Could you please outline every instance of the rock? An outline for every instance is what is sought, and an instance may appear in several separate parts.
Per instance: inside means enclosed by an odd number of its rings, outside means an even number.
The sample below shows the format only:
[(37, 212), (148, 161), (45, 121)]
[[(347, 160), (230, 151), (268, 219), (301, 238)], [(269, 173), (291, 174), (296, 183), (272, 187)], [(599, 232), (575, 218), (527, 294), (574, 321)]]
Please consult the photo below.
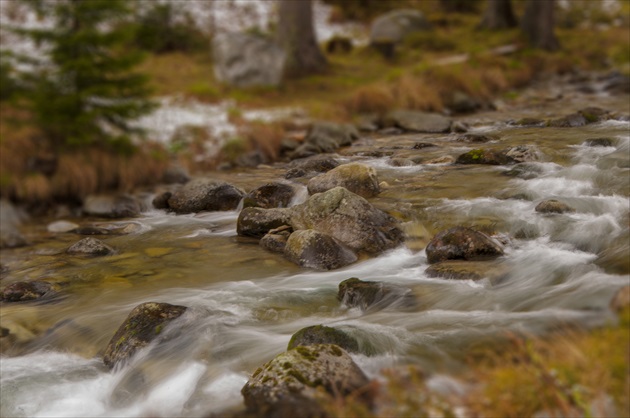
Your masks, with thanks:
[(496, 139), (482, 134), (471, 133), (467, 133), (467, 134), (459, 136), (456, 140), (460, 142), (477, 143), (483, 143), (488, 142)]
[(409, 289), (374, 281), (363, 281), (357, 278), (351, 278), (341, 282), (339, 286), (337, 299), (350, 308), (357, 307), (363, 310), (372, 309), (378, 309), (393, 305), (397, 305), (404, 308), (411, 307), (416, 305), (416, 301)]
[(168, 204), (170, 209), (179, 214), (193, 213), (204, 211), (222, 211), (233, 210), (237, 208), (245, 193), (241, 190), (230, 184), (217, 180), (205, 178), (199, 178), (190, 181), (179, 189), (173, 192), (172, 196), (168, 199)]
[(281, 227), (285, 225), (290, 225), (290, 213), (284, 209), (267, 209), (250, 207), (246, 208), (241, 211), (237, 220), (237, 235), (261, 238), (273, 229)]
[(368, 253), (378, 253), (395, 247), (403, 242), (403, 234), (396, 220), (389, 215), (373, 206), (363, 198), (341, 187), (337, 187), (325, 192), (313, 195), (305, 202), (290, 209), (290, 224), (294, 230), (307, 229), (313, 229), (331, 236), (355, 251), (364, 251)]
[(19, 230), (23, 216), (15, 207), (13, 204), (6, 200), (0, 198), (0, 249), (7, 248), (15, 248), (27, 245), (27, 242)]
[(330, 39), (326, 42), (325, 49), (328, 54), (347, 54), (351, 52), (353, 48), (353, 44), (352, 39), (343, 36), (335, 35)]
[(381, 48), (386, 45), (392, 45), (400, 44), (408, 34), (420, 31), (427, 31), (431, 29), (431, 25), (425, 17), (423, 13), (417, 10), (409, 9), (399, 9), (387, 13), (376, 18), (373, 22), (370, 29), (370, 44), (377, 48)]
[(4, 288), (0, 294), (0, 301), (7, 302), (18, 302), (34, 300), (43, 298), (45, 296), (50, 296), (56, 293), (56, 287), (46, 281), (36, 280), (34, 281), (25, 281), (12, 283)]
[(129, 195), (89, 195), (84, 199), (82, 210), (85, 214), (95, 216), (110, 218), (118, 218), (137, 217), (143, 209), (141, 202)]
[(466, 122), (460, 121), (454, 121), (451, 126), (451, 132), (458, 133), (465, 133), (469, 130), (469, 126)]
[(262, 36), (248, 33), (221, 33), (213, 37), (213, 57), (215, 77), (221, 82), (238, 87), (269, 86), (279, 86), (283, 76), (286, 55), (282, 47), (270, 39)]
[(164, 172), (162, 178), (162, 182), (166, 184), (184, 184), (190, 181), (190, 177), (187, 171), (183, 168), (179, 166), (168, 166)]
[(304, 328), (295, 333), (291, 338), (288, 345), (287, 350), (290, 350), (299, 346), (307, 346), (317, 344), (334, 344), (349, 352), (359, 352), (359, 345), (356, 339), (352, 337), (345, 332), (335, 328), (322, 325), (317, 325)]
[(313, 178), (308, 182), (307, 187), (309, 194), (321, 193), (336, 187), (344, 187), (354, 193), (366, 198), (376, 196), (380, 191), (379, 183), (375, 168), (358, 163), (348, 163), (335, 168), (323, 174), (321, 174)]
[[(326, 417), (331, 416), (324, 408), (319, 391), (322, 390), (335, 398), (347, 396), (365, 389), (369, 380), (348, 354), (338, 346), (330, 344), (318, 344), (307, 346), (300, 346), (279, 355), (257, 370), (241, 390), (248, 413), (260, 417), (292, 418), (298, 416), (305, 418)], [(369, 404), (371, 394), (364, 392), (359, 398)]]
[(614, 72), (608, 75), (603, 81), (604, 85), (603, 89), (607, 92), (613, 94), (630, 94), (630, 76), (622, 74), (618, 72)]
[(501, 165), (514, 163), (513, 159), (507, 156), (505, 152), (488, 149), (474, 149), (459, 156), (455, 162), (458, 164), (474, 164), (497, 165)]
[(446, 156), (438, 157), (429, 160), (424, 163), (426, 164), (451, 164), (455, 162), (455, 158), (451, 156), (447, 155)]
[(560, 201), (553, 199), (549, 199), (551, 200), (546, 200), (539, 203), (535, 208), (535, 212), (546, 213), (558, 213), (575, 212), (575, 209), (564, 203)]
[(530, 127), (540, 127), (544, 126), (546, 122), (542, 119), (538, 118), (525, 117), (514, 122), (512, 123), (517, 126)]
[(503, 255), (503, 248), (498, 242), (481, 232), (465, 227), (457, 226), (441, 232), (436, 235), (429, 243), (426, 248), (427, 260), (431, 264), (446, 260), (454, 260), (458, 259), (469, 260), (480, 260), (492, 258)]
[(431, 143), (423, 142), (418, 142), (414, 144), (412, 148), (415, 149), (423, 149), (433, 147), (437, 147), (437, 145)]
[(441, 115), (410, 110), (394, 110), (387, 114), (385, 118), (385, 124), (389, 126), (395, 126), (410, 132), (433, 133), (444, 133), (449, 131), (451, 126), (451, 120)]
[(407, 167), (417, 165), (411, 159), (405, 158), (393, 158), (388, 161), (388, 165), (395, 167)]
[(561, 128), (568, 127), (579, 127), (584, 126), (588, 123), (586, 118), (582, 114), (578, 113), (574, 113), (557, 119), (551, 120), (547, 122), (547, 126), (552, 127), (557, 127)]
[(350, 250), (329, 235), (310, 229), (294, 231), (289, 237), (284, 248), (284, 256), (290, 261), (303, 267), (311, 268), (319, 270), (327, 270), (336, 269), (352, 263), (357, 260), (357, 256)]
[(109, 235), (112, 233), (108, 229), (100, 227), (93, 226), (87, 225), (89, 226), (80, 226), (72, 231), (75, 232), (73, 233), (80, 235)]
[(510, 147), (504, 151), (506, 157), (511, 160), (511, 163), (516, 163), (531, 162), (539, 160), (536, 150), (532, 147), (525, 145), (517, 145), (519, 146)]
[(531, 179), (536, 178), (545, 173), (544, 168), (537, 164), (519, 163), (512, 168), (508, 170), (501, 173), (506, 176), (519, 178), (524, 179)]
[(584, 145), (591, 147), (610, 147), (614, 146), (614, 140), (611, 138), (592, 138), (594, 139), (589, 139), (584, 142)]
[(59, 220), (61, 221), (56, 221), (48, 224), (47, 228), (48, 232), (55, 233), (61, 233), (73, 231), (80, 226), (75, 223), (63, 220)]
[(305, 141), (312, 144), (317, 145), (321, 142), (327, 143), (329, 141), (336, 144), (336, 148), (351, 145), (353, 141), (360, 137), (359, 133), (355, 126), (348, 124), (341, 124), (326, 122), (317, 122), (312, 124), (306, 136)]
[(104, 364), (110, 368), (114, 368), (118, 363), (128, 360), (136, 351), (144, 347), (157, 338), (162, 338), (164, 329), (170, 322), (179, 317), (188, 309), (183, 306), (173, 305), (165, 303), (147, 302), (135, 307), (119, 328), (108, 344), (103, 357)]
[(446, 105), (449, 109), (456, 113), (470, 113), (475, 111), (481, 107), (481, 104), (476, 100), (471, 97), (467, 94), (461, 91), (455, 91), (447, 102)]
[(259, 242), (260, 246), (270, 251), (279, 253), (283, 253), (286, 246), (287, 241), (292, 232), (293, 232), (290, 226), (286, 225), (279, 228), (274, 229), (270, 230), (267, 234), (263, 236)]
[(168, 209), (169, 207), (168, 201), (172, 196), (172, 192), (170, 191), (166, 191), (164, 192), (156, 195), (152, 201), (152, 204), (154, 208), (159, 209)]
[(288, 207), (288, 206), (295, 194), (294, 188), (288, 184), (277, 182), (268, 183), (258, 188), (253, 190), (244, 197), (244, 207), (278, 208)]
[(505, 275), (506, 271), (495, 263), (484, 261), (467, 261), (456, 260), (452, 261), (442, 261), (430, 266), (425, 270), (425, 274), (429, 277), (457, 280), (479, 280), (487, 278), (493, 283), (499, 282)]
[(610, 119), (610, 112), (604, 109), (596, 107), (588, 107), (578, 111), (578, 113), (584, 117), (587, 123), (594, 123), (604, 121)]
[(89, 237), (81, 240), (69, 247), (66, 252), (70, 254), (77, 255), (98, 256), (102, 256), (111, 255), (117, 252), (111, 247), (99, 240), (94, 238)]
[[(297, 159), (301, 159), (305, 158), (312, 157), (322, 152), (323, 152), (321, 148), (311, 143), (302, 143), (298, 148), (288, 154), (288, 158), (292, 160)], [(335, 148), (332, 145), (331, 148)]]
[(323, 156), (317, 156), (311, 158), (296, 160), (291, 163), (291, 167), (287, 172), (285, 176), (286, 179), (306, 176), (309, 173), (322, 173), (334, 169), (340, 165), (338, 161), (331, 157)]

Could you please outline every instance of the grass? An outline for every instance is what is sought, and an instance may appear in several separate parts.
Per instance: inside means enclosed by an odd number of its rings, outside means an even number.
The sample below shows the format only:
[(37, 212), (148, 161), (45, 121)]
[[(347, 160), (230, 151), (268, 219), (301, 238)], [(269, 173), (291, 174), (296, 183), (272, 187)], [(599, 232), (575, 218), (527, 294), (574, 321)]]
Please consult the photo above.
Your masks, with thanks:
[(530, 417), (544, 411), (552, 416), (615, 417), (630, 416), (630, 374), (628, 357), (630, 352), (630, 305), (621, 310), (618, 324), (587, 332), (575, 330), (539, 338), (511, 337), (509, 343), (478, 351), (471, 356), (467, 370), (455, 377), (469, 388), (465, 393), (439, 394), (428, 389), (426, 377), (417, 367), (395, 369), (385, 373), (385, 383), (372, 382), (376, 387), (371, 389), (376, 393), (376, 409), (371, 409), (355, 398), (326, 400), (331, 416), (364, 417), (443, 416), (461, 416), (461, 412), (470, 417)]

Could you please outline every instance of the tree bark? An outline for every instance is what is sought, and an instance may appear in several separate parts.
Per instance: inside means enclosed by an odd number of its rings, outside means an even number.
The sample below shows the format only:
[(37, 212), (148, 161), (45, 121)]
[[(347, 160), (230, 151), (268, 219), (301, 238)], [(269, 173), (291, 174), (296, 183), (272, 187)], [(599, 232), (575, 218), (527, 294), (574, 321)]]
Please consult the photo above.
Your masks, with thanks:
[(522, 29), (531, 45), (531, 46), (551, 51), (559, 49), (560, 45), (554, 33), (554, 0), (528, 0), (522, 22)]
[(480, 28), (495, 30), (511, 28), (517, 26), (517, 21), (513, 12), (511, 0), (487, 0), (486, 6), (482, 20), (480, 24)]
[(440, 5), (441, 9), (445, 12), (468, 13), (473, 13), (477, 11), (479, 0), (440, 0)]
[(286, 52), (285, 76), (294, 77), (320, 72), (327, 66), (327, 62), (317, 43), (313, 23), (312, 0), (279, 0), (279, 20), (276, 34), (277, 40)]

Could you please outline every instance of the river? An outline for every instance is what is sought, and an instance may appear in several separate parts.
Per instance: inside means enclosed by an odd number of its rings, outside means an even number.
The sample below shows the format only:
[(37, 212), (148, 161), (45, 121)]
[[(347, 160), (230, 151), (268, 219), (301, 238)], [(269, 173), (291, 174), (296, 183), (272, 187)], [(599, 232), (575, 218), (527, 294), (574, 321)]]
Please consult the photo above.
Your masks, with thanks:
[[(321, 324), (337, 327), (356, 337), (367, 355), (352, 355), (369, 377), (379, 377), (381, 368), (415, 363), (429, 372), (455, 373), (465, 366), (466, 355), (477, 345), (500, 340), (509, 332), (541, 336), (565, 326), (594, 328), (615, 319), (608, 307), (613, 294), (630, 280), (625, 262), (630, 252), (630, 122), (613, 119), (577, 128), (519, 127), (507, 122), (524, 117), (554, 118), (591, 105), (627, 115), (630, 111), (627, 96), (586, 95), (575, 92), (556, 98), (533, 100), (465, 118), (473, 131), (496, 139), (486, 144), (457, 142), (457, 134), (368, 135), (338, 153), (339, 161), (360, 161), (376, 168), (384, 191), (369, 201), (400, 219), (408, 238), (404, 246), (335, 271), (321, 272), (303, 269), (261, 248), (255, 240), (236, 236), (237, 211), (178, 215), (152, 210), (130, 220), (66, 219), (82, 224), (93, 222), (110, 227), (134, 226), (131, 234), (105, 236), (102, 240), (119, 251), (116, 256), (88, 259), (73, 257), (63, 252), (80, 236), (47, 232), (46, 225), (54, 219), (33, 219), (22, 228), (32, 246), (2, 251), (2, 263), (10, 269), (1, 284), (22, 280), (44, 279), (61, 285), (60, 297), (36, 303), (4, 303), (1, 314), (2, 327), (10, 330), (13, 340), (4, 345), (0, 363), (1, 416), (77, 416), (205, 416), (241, 405), (240, 390), (255, 369), (284, 350), (292, 334), (305, 326)], [(424, 246), (435, 233), (455, 225), (465, 225), (504, 235), (509, 242), (506, 254), (490, 265), (503, 273), (474, 280), (454, 280), (428, 277)], [(101, 354), (118, 327), (134, 306), (147, 301), (166, 302), (191, 308), (179, 323), (179, 337), (142, 351), (128, 365), (110, 372), (102, 363)], [(388, 282), (408, 288), (419, 302), (415, 308), (349, 309), (337, 301), (337, 284), (350, 277)], [(429, 164), (395, 167), (390, 164), (391, 157), (418, 158), (424, 161), (446, 156), (456, 156), (474, 148), (499, 148), (527, 144), (539, 155), (536, 162), (521, 164), (517, 173), (512, 166)], [(282, 178), (286, 168), (280, 164), (213, 174), (247, 190)], [(540, 214), (533, 209), (544, 199), (559, 199), (576, 209), (574, 213)], [(611, 137), (611, 146), (588, 147), (586, 140)], [(437, 146), (413, 149), (416, 142), (428, 142)], [(293, 203), (306, 199), (303, 188)]]

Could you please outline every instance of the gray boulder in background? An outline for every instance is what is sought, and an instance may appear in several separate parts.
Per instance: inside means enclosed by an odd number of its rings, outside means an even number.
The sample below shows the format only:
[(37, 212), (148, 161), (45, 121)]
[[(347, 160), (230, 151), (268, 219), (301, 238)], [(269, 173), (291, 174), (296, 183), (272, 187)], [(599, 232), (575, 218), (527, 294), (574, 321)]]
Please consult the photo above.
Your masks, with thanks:
[(216, 36), (213, 41), (213, 47), (214, 69), (217, 80), (238, 87), (269, 86), (276, 86), (280, 84), (283, 76), (286, 57), (284, 50), (277, 44), (268, 38), (258, 35), (243, 33), (223, 33)]
[(394, 51), (395, 45), (399, 44), (403, 41), (405, 37), (414, 32), (431, 30), (431, 26), (421, 11), (410, 9), (400, 9), (392, 11), (380, 16), (373, 21), (370, 31), (370, 44), (386, 56), (391, 57)]

